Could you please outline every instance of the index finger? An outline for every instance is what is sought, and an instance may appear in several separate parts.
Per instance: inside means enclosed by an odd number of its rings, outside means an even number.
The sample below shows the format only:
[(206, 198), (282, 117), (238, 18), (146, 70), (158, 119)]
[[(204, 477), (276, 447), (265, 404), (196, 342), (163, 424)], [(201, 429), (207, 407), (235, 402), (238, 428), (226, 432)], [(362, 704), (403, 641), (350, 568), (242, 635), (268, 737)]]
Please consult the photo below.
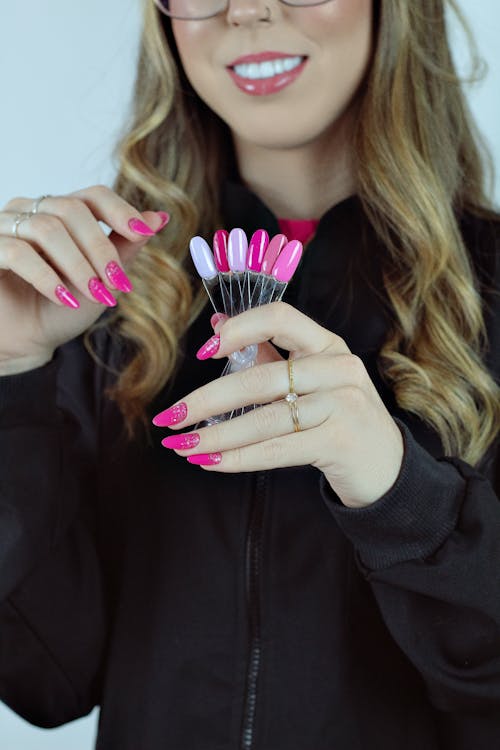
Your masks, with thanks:
[(217, 325), (216, 329), (220, 337), (220, 345), (218, 351), (211, 357), (215, 359), (224, 357), (251, 344), (260, 344), (269, 340), (273, 345), (289, 351), (296, 358), (328, 351), (333, 354), (351, 353), (346, 343), (340, 336), (321, 326), (295, 308), (283, 302), (275, 302), (250, 309)]

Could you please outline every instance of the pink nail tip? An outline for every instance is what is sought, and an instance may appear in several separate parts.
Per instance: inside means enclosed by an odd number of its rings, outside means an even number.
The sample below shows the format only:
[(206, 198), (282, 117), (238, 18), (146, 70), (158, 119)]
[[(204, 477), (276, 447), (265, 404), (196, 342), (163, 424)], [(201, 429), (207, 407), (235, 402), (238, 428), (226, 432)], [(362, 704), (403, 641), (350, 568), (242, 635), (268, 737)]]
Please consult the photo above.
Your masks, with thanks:
[(181, 402), (155, 416), (152, 421), (155, 426), (170, 426), (184, 421), (187, 417), (187, 405), (183, 402)]
[(273, 267), (280, 253), (288, 241), (287, 237), (283, 234), (278, 234), (272, 238), (265, 252), (261, 268), (261, 272), (270, 275)]
[(186, 434), (169, 436), (162, 441), (162, 445), (166, 448), (177, 450), (188, 450), (196, 447), (200, 441), (199, 433), (188, 433)]
[(116, 262), (112, 261), (106, 267), (106, 274), (111, 284), (117, 288), (120, 291), (127, 293), (133, 290), (133, 286), (128, 277)]
[(261, 271), (262, 264), (265, 253), (269, 244), (269, 234), (264, 230), (257, 230), (252, 236), (248, 249), (247, 264), (247, 269), (257, 272)]
[(160, 217), (162, 221), (162, 223), (158, 229), (157, 232), (164, 228), (164, 226), (168, 223), (170, 219), (170, 215), (166, 212), (162, 211), (158, 211), (157, 213)]
[(56, 288), (55, 293), (57, 297), (63, 304), (72, 309), (76, 309), (80, 308), (80, 304), (76, 298), (62, 285), (58, 285)]
[(215, 355), (218, 351), (220, 347), (220, 335), (216, 334), (209, 339), (197, 352), (196, 357), (200, 360), (205, 360)]
[(131, 230), (138, 234), (145, 236), (153, 236), (155, 233), (149, 226), (142, 221), (134, 218), (129, 221), (128, 225)]
[(113, 307), (117, 305), (117, 301), (113, 295), (109, 292), (101, 281), (97, 277), (93, 277), (89, 282), (88, 286), (91, 293), (95, 299), (99, 302), (108, 306)]
[(227, 254), (229, 232), (223, 229), (215, 231), (213, 242), (213, 250), (215, 262), (218, 271), (223, 272), (229, 272), (230, 270)]
[(187, 457), (187, 461), (192, 464), (197, 465), (215, 465), (220, 463), (222, 459), (221, 453), (210, 453), (208, 454), (198, 454), (192, 455)]
[(292, 240), (284, 247), (278, 256), (276, 261), (273, 266), (272, 271), (272, 276), (280, 282), (289, 282), (293, 275), (299, 263), (302, 255), (303, 247), (301, 242), (297, 240)]

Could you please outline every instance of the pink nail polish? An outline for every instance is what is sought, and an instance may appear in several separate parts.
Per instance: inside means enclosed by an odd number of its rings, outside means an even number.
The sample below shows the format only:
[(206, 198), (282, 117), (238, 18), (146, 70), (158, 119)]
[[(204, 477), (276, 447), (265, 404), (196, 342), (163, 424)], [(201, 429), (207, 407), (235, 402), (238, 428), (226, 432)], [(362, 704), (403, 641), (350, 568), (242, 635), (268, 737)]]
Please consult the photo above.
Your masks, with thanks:
[(200, 438), (198, 433), (185, 433), (187, 434), (169, 436), (162, 440), (162, 445), (167, 448), (179, 450), (186, 450), (194, 448), (199, 444)]
[(108, 306), (113, 307), (117, 305), (117, 301), (113, 295), (109, 292), (101, 281), (97, 277), (93, 277), (89, 282), (88, 286), (91, 293), (95, 299), (99, 302)]
[(116, 262), (112, 261), (106, 267), (106, 275), (112, 285), (120, 291), (127, 293), (133, 290), (133, 286), (128, 277)]
[(229, 232), (222, 229), (215, 232), (213, 240), (213, 250), (216, 267), (221, 272), (229, 272), (230, 270), (227, 253)]
[(155, 416), (152, 421), (155, 426), (170, 426), (184, 421), (187, 417), (187, 405), (183, 402), (181, 402)]
[(216, 334), (209, 339), (197, 352), (196, 357), (200, 360), (205, 360), (215, 355), (218, 351), (220, 347), (220, 335)]
[(210, 324), (214, 330), (216, 326), (220, 321), (227, 320), (228, 316), (222, 313), (214, 313), (210, 320)]
[(215, 465), (220, 463), (222, 458), (221, 453), (210, 453), (208, 454), (198, 454), (192, 455), (187, 457), (187, 461), (192, 464), (199, 465)]
[(55, 293), (58, 299), (65, 305), (73, 309), (77, 309), (80, 308), (80, 304), (76, 298), (62, 285), (58, 285), (56, 288)]
[(273, 266), (281, 251), (288, 242), (287, 237), (283, 234), (278, 234), (272, 238), (265, 252), (261, 268), (261, 272), (267, 274), (271, 274)]
[(146, 224), (142, 221), (134, 218), (129, 221), (128, 224), (129, 228), (136, 233), (145, 236), (152, 236), (156, 233)]
[(274, 264), (272, 270), (272, 275), (277, 281), (284, 282), (289, 282), (295, 271), (301, 258), (303, 250), (303, 247), (301, 242), (297, 240), (292, 240), (282, 250)]
[(259, 229), (253, 234), (249, 244), (247, 260), (247, 268), (252, 271), (259, 272), (261, 271), (263, 259), (269, 243), (269, 238), (268, 234), (265, 230)]
[(167, 212), (159, 211), (157, 213), (160, 217), (162, 219), (162, 223), (158, 229), (155, 231), (158, 232), (165, 227), (164, 226), (168, 223), (169, 219), (170, 221), (170, 216)]

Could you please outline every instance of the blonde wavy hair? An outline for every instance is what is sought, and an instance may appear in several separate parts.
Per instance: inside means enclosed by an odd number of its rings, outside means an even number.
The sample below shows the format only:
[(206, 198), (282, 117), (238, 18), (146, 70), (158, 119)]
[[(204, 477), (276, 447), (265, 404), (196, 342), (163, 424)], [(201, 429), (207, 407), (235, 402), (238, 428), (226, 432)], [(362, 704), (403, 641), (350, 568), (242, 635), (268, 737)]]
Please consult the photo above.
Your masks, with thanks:
[[(500, 389), (483, 361), (488, 345), (479, 284), (457, 223), (464, 210), (485, 219), (500, 220), (487, 196), (493, 193), (494, 170), (491, 156), (471, 115), (460, 84), (479, 79), (484, 67), (468, 24), (454, 0), (375, 0), (374, 58), (363, 84), (353, 148), (359, 198), (374, 228), (387, 249), (382, 268), (386, 291), (394, 312), (394, 323), (379, 353), (378, 366), (401, 408), (414, 414), (438, 433), (445, 451), (476, 466), (497, 437), (500, 421)], [(113, 155), (120, 165), (113, 189), (140, 210), (168, 209), (171, 223), (138, 256), (130, 272), (136, 290), (133, 295), (122, 295), (106, 325), (131, 346), (131, 355), (108, 393), (122, 411), (129, 439), (133, 438), (140, 421), (146, 426), (145, 408), (170, 379), (178, 360), (181, 337), (204, 305), (206, 296), (192, 281), (186, 260), (190, 238), (197, 233), (207, 237), (225, 224), (220, 205), (220, 186), (234, 164), (231, 135), (226, 124), (198, 97), (185, 75), (167, 17), (149, 0), (143, 0), (143, 26), (131, 112)], [(445, 2), (456, 14), (469, 41), (473, 70), (470, 78), (460, 79), (454, 67), (446, 32)], [(90, 353), (96, 358), (91, 336), (103, 321), (86, 331), (85, 342)], [(487, 167), (490, 175), (489, 189), (485, 188)]]

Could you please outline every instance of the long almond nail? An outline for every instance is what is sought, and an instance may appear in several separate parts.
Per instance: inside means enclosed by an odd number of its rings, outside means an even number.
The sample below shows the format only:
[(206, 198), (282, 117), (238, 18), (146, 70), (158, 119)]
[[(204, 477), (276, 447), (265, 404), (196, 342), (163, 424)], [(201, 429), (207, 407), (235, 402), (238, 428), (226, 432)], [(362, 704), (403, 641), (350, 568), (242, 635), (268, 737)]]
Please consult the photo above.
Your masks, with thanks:
[(187, 406), (183, 401), (154, 416), (153, 421), (154, 426), (170, 426), (184, 421), (187, 417)]
[(136, 233), (143, 236), (153, 236), (155, 233), (149, 226), (142, 221), (134, 218), (129, 221), (128, 224), (129, 228)]
[(187, 461), (192, 464), (197, 465), (215, 465), (221, 462), (222, 457), (221, 453), (212, 453), (208, 454), (195, 454), (187, 457)]
[(117, 305), (117, 301), (113, 295), (109, 292), (101, 281), (97, 277), (93, 277), (89, 282), (88, 286), (91, 293), (94, 298), (99, 302), (103, 304), (108, 306), (113, 307)]
[(62, 285), (58, 285), (56, 288), (55, 293), (58, 299), (65, 305), (73, 309), (77, 309), (80, 308), (80, 304), (76, 298)]
[(111, 284), (120, 291), (127, 293), (133, 290), (133, 285), (128, 277), (116, 262), (112, 261), (105, 267), (106, 275)]
[(162, 441), (162, 445), (167, 448), (178, 450), (188, 450), (196, 447), (200, 441), (199, 433), (185, 433), (187, 434), (169, 436)]
[(220, 335), (216, 334), (209, 339), (197, 352), (196, 357), (200, 360), (205, 360), (215, 355), (218, 351), (220, 347)]

